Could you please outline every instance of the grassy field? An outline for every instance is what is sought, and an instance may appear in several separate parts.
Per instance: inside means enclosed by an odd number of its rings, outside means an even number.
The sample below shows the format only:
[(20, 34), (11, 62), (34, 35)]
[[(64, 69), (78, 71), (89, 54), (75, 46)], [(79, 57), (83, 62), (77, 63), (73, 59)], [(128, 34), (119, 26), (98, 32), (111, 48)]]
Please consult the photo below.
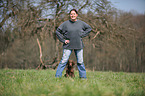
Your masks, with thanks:
[(73, 78), (64, 78), (66, 77), (59, 78), (55, 78), (55, 71), (53, 70), (19, 70), (5, 69), (1, 69), (0, 72), (0, 96), (145, 96), (145, 73), (134, 73), (114, 72), (97, 72), (87, 71), (87, 80), (83, 80), (78, 77), (78, 73), (76, 70), (75, 73), (76, 77), (72, 79)]

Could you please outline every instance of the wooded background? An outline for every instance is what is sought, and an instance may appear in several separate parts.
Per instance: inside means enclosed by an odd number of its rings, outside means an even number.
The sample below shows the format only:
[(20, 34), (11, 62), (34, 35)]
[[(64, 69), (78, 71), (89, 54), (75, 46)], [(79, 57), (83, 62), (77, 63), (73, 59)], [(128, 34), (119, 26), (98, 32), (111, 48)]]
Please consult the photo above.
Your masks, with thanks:
[[(145, 72), (145, 14), (135, 14), (132, 12), (124, 12), (113, 7), (112, 3), (106, 0), (1, 0), (0, 3), (0, 68), (15, 68), (28, 69), (35, 68), (41, 63), (39, 58), (40, 54), (39, 51), (39, 47), (37, 43), (37, 38), (39, 39), (42, 49), (42, 59), (44, 64), (48, 64), (55, 56), (59, 62), (61, 60), (62, 54), (62, 44), (57, 38), (55, 32), (56, 28), (63, 22), (69, 19), (68, 12), (73, 8), (77, 9), (79, 13), (78, 19), (82, 20), (91, 26), (93, 30), (87, 37), (83, 38), (84, 46), (85, 44), (84, 53), (84, 62), (88, 70), (105, 71), (113, 71), (136, 72)], [(76, 61), (74, 53), (72, 53), (70, 59)]]

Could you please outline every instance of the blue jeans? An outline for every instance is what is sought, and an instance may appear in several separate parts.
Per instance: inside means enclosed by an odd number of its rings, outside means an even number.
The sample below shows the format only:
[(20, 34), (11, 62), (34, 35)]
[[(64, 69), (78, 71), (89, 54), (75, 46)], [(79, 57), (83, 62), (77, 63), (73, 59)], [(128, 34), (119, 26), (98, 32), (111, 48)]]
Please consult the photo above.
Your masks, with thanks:
[[(79, 77), (82, 78), (86, 78), (86, 72), (83, 60), (83, 49), (74, 49), (75, 54), (77, 59), (77, 65), (79, 72)], [(63, 76), (62, 75), (62, 73), (66, 65), (73, 50), (69, 49), (63, 49), (63, 56), (57, 68), (56, 75), (54, 76), (59, 77)]]

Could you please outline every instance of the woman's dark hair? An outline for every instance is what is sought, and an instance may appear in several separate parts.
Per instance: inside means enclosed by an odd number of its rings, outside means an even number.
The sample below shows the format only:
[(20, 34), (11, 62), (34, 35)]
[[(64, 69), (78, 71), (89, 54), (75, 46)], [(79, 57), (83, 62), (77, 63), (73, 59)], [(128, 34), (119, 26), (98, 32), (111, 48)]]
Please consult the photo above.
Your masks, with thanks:
[(70, 15), (71, 13), (71, 11), (75, 11), (77, 15), (78, 13), (79, 12), (75, 9), (71, 9), (69, 13)]

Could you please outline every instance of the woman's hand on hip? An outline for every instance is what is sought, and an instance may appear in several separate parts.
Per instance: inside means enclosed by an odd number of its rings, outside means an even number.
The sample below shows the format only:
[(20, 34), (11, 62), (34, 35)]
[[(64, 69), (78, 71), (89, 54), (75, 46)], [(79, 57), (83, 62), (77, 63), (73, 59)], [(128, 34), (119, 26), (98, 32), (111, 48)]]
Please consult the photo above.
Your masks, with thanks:
[(68, 44), (70, 41), (69, 40), (65, 40), (65, 44)]

